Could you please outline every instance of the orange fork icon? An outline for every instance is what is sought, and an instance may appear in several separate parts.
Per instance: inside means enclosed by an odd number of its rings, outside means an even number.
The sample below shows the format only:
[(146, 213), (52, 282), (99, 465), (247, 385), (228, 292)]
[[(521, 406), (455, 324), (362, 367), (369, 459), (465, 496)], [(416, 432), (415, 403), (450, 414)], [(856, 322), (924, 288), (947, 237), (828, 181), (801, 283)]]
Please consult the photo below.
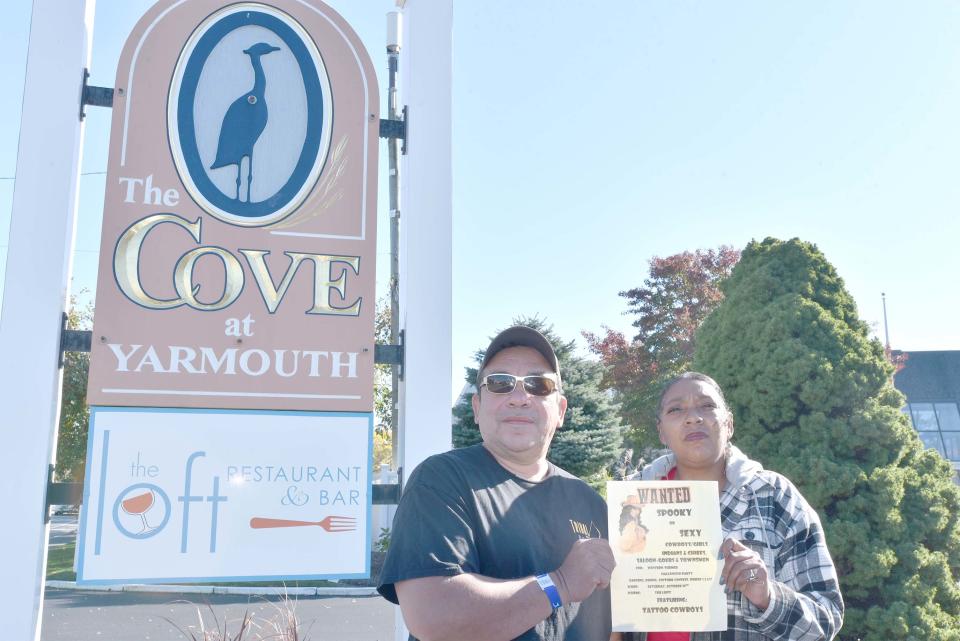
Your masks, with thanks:
[(286, 527), (319, 526), (328, 532), (339, 532), (352, 531), (356, 529), (356, 519), (352, 517), (330, 515), (320, 521), (310, 521), (279, 519), (259, 517), (253, 517), (250, 521), (250, 527), (256, 529)]

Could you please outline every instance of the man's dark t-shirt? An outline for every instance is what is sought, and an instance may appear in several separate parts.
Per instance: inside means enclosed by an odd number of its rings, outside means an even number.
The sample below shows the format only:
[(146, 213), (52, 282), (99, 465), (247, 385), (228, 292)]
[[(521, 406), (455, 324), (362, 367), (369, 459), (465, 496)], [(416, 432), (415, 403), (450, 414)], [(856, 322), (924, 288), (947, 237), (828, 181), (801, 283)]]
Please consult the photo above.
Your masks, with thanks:
[[(481, 444), (429, 457), (410, 476), (394, 520), (390, 546), (380, 578), (379, 593), (396, 604), (395, 583), (403, 580), (470, 573), (501, 579), (517, 579), (558, 569), (577, 538), (607, 537), (606, 505), (600, 496), (582, 481), (551, 464), (547, 477), (539, 482), (526, 481), (503, 468)], [(583, 603), (566, 604), (517, 639), (525, 641), (606, 641), (610, 633), (609, 590), (597, 590)]]

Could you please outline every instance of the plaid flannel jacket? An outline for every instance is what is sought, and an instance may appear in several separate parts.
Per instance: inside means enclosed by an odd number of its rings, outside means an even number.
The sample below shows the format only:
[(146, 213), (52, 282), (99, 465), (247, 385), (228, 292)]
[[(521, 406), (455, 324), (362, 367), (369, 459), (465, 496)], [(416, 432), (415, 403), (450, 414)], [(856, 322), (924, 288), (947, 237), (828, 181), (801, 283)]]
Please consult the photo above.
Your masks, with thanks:
[[(737, 448), (732, 446), (727, 468), (728, 485), (720, 499), (721, 523), (724, 536), (736, 538), (759, 553), (772, 575), (770, 604), (765, 611), (761, 611), (735, 590), (728, 595), (728, 630), (720, 632), (694, 632), (690, 641), (832, 641), (840, 629), (844, 608), (834, 564), (828, 550), (819, 517), (792, 483), (780, 474), (763, 469), (759, 463), (748, 458)], [(644, 480), (663, 479), (677, 463), (672, 453), (656, 460), (638, 476)], [(624, 640), (645, 641), (645, 633), (624, 634)]]

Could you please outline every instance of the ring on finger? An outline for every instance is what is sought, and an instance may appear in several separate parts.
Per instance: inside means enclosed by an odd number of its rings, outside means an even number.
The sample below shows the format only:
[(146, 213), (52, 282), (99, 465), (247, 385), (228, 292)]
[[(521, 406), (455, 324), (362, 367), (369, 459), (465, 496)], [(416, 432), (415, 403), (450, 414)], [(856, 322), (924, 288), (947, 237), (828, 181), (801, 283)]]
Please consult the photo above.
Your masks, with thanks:
[(756, 580), (757, 578), (758, 573), (756, 568), (751, 568), (748, 573), (747, 580), (748, 581), (752, 582)]

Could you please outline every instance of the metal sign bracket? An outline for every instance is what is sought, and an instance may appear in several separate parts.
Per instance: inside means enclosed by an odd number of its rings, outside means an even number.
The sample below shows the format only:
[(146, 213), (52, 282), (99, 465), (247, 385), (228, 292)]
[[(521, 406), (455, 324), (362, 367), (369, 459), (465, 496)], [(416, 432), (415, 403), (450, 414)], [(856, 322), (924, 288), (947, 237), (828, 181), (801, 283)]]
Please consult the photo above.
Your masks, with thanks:
[(83, 71), (82, 89), (80, 98), (79, 117), (81, 121), (85, 119), (85, 106), (88, 105), (112, 108), (114, 92), (113, 88), (94, 86), (88, 84), (89, 72), (86, 68)]
[(395, 138), (402, 140), (401, 151), (403, 155), (407, 155), (407, 131), (408, 107), (404, 106), (401, 119), (380, 119), (379, 130), (379, 134), (380, 138), (389, 139)]
[(59, 482), (53, 482), (55, 466), (49, 464), (46, 497), (46, 504), (44, 512), (45, 523), (49, 522), (50, 516), (50, 507), (53, 505), (78, 505), (82, 503), (83, 487), (83, 483)]
[(403, 329), (399, 333), (399, 344), (375, 344), (375, 363), (393, 365), (397, 366), (400, 380), (404, 379), (404, 371), (405, 335)]
[(63, 312), (62, 317), (60, 340), (60, 349), (58, 361), (58, 367), (63, 369), (64, 363), (65, 352), (91, 352), (92, 332), (88, 330), (73, 330), (67, 328), (68, 318), (67, 314)]

